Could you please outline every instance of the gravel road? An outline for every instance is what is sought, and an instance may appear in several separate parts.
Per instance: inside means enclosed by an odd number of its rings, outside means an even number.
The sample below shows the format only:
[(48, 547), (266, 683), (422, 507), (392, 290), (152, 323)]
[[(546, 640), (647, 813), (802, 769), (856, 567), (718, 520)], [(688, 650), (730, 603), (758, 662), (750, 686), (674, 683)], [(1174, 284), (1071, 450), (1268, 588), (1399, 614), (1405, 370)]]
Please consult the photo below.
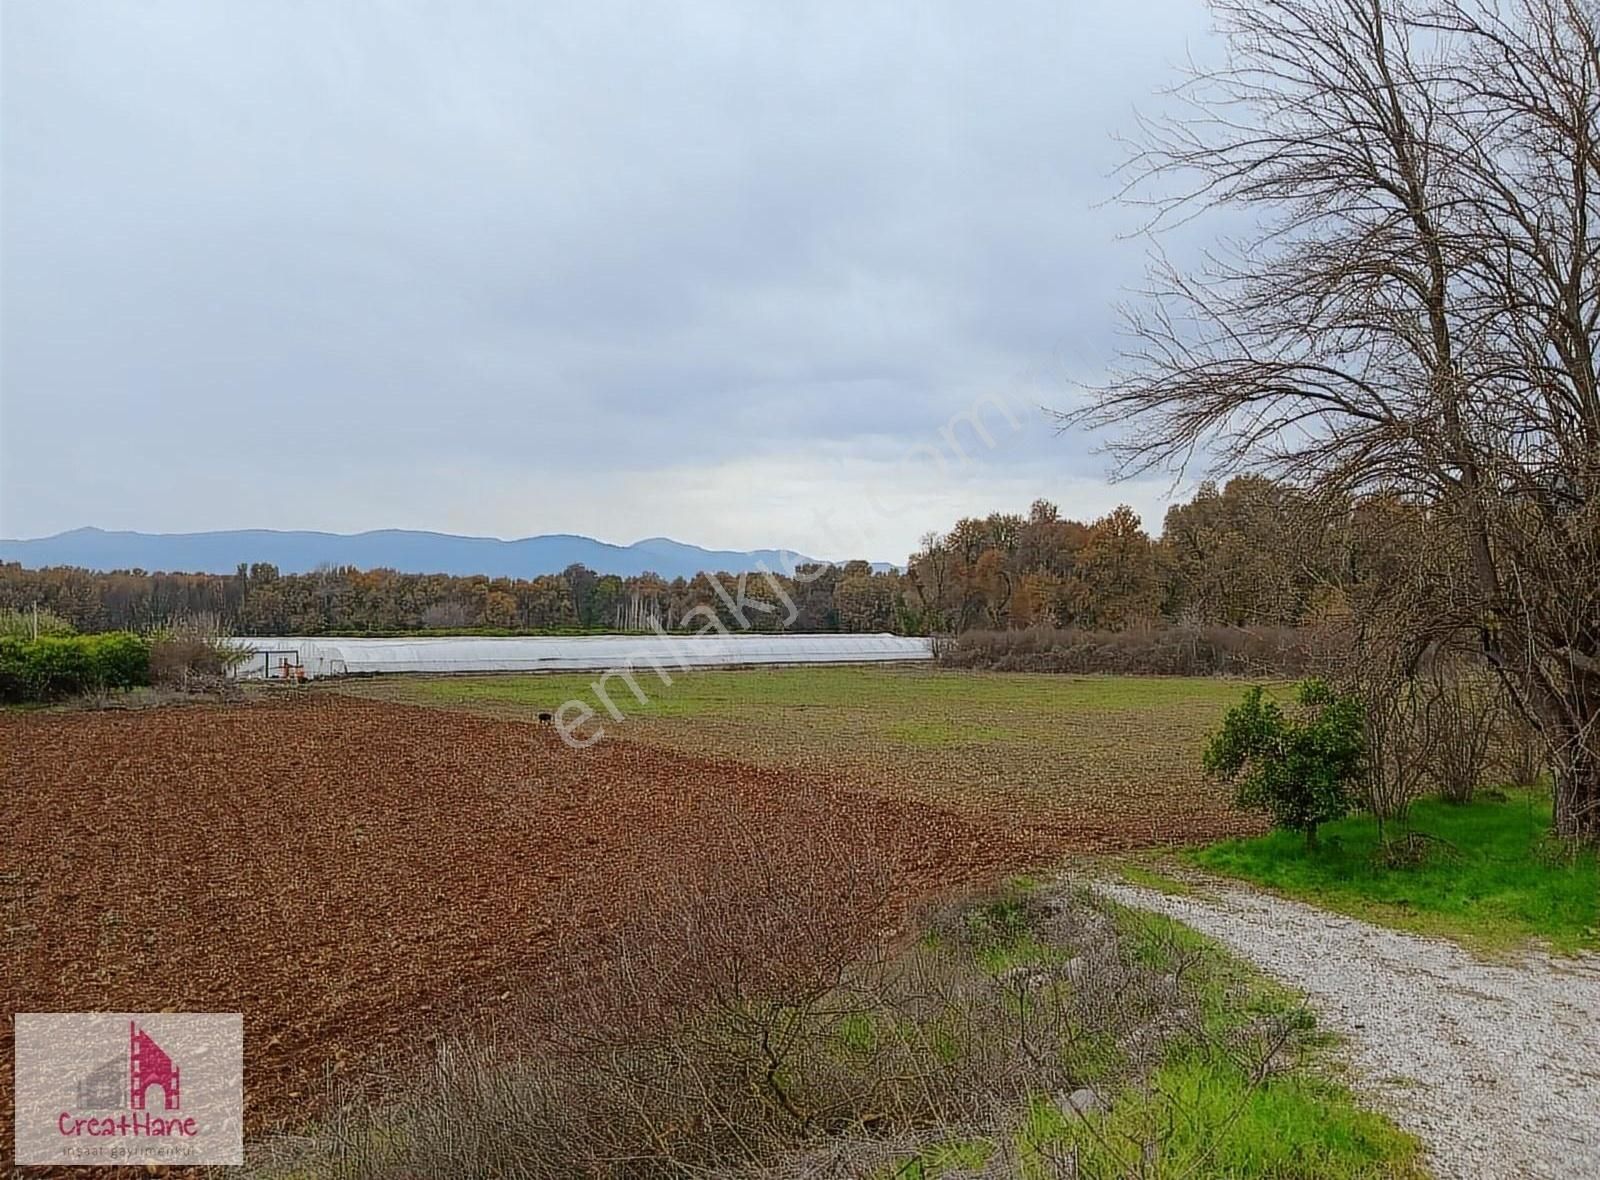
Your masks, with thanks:
[(1531, 953), (1516, 964), (1485, 964), (1453, 944), (1381, 928), (1301, 904), (1230, 885), (1210, 885), (1194, 896), (1178, 896), (1108, 880), (1095, 886), (1113, 901), (1170, 916), (1214, 938), (1276, 978), (1305, 992), (1327, 1025), (1346, 1036), (1357, 1089), (1428, 1146), (1430, 1163), (1440, 1180), (1507, 1180), (1515, 1177), (1600, 1178), (1600, 958), (1562, 959)]

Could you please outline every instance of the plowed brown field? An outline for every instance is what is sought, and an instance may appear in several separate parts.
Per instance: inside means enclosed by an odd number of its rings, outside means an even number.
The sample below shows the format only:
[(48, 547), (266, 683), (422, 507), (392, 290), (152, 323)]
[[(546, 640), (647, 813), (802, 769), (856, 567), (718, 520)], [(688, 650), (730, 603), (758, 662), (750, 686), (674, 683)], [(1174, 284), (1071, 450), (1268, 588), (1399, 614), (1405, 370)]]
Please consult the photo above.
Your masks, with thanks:
[[(0, 826), (0, 901), (5, 931), (0, 987), (8, 1011), (137, 1010), (243, 1011), (250, 1128), (306, 1117), (324, 1072), (419, 1030), (423, 1037), (519, 992), (560, 989), (595, 969), (598, 938), (629, 906), (630, 883), (655, 878), (687, 857), (715, 855), (706, 809), (741, 813), (747, 823), (798, 842), (842, 815), (887, 863), (900, 901), (994, 876), (1061, 851), (994, 818), (853, 790), (836, 780), (611, 741), (584, 752), (568, 751), (547, 727), (324, 693), (243, 705), (0, 715), (6, 818)], [(1, 1121), (11, 1121), (10, 1021), (0, 1063)]]

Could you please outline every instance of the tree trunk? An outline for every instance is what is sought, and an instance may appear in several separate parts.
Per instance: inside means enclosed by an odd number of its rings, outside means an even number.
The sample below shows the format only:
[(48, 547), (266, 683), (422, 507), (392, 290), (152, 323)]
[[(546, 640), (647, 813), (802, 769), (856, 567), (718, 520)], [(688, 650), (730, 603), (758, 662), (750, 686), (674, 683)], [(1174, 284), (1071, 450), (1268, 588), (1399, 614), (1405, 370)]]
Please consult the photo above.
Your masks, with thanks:
[(1562, 838), (1593, 846), (1600, 846), (1600, 749), (1600, 736), (1592, 733), (1569, 738), (1565, 749), (1555, 752), (1555, 784), (1554, 817), (1556, 834)]
[[(1537, 661), (1527, 658), (1520, 668), (1508, 667), (1505, 650), (1534, 650), (1537, 637), (1517, 628), (1518, 620), (1508, 615), (1503, 631), (1513, 639), (1511, 644), (1485, 636), (1484, 651), (1526, 719), (1536, 726), (1546, 748), (1547, 762), (1554, 779), (1553, 832), (1562, 839), (1600, 848), (1600, 678), (1582, 667), (1567, 666), (1565, 678), (1541, 675)], [(1560, 666), (1552, 658), (1543, 667)]]

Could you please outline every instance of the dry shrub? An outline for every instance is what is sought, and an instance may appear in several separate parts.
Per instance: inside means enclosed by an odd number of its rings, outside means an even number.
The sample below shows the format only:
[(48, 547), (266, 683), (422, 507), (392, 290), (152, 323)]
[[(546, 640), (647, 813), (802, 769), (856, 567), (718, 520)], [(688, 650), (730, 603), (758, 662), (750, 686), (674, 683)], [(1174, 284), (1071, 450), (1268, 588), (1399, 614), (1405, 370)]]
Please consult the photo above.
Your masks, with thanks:
[(1338, 642), (1333, 629), (1176, 624), (1105, 631), (1041, 627), (1004, 631), (969, 631), (937, 644), (936, 653), (946, 666), (1004, 671), (1170, 675), (1301, 675), (1316, 667), (1329, 645)]
[(1406, 632), (1373, 620), (1351, 648), (1344, 664), (1344, 679), (1362, 695), (1365, 709), (1369, 767), (1366, 805), (1380, 821), (1402, 818), (1426, 782), (1449, 802), (1470, 803), (1498, 761), (1512, 782), (1527, 784), (1535, 779), (1540, 746), (1538, 733), (1520, 722), (1501, 684), (1477, 654), (1457, 637), (1419, 647), (1411, 637), (1419, 628)]
[(1429, 772), (1442, 798), (1457, 803), (1469, 803), (1487, 775), (1492, 747), (1502, 709), (1503, 693), (1483, 666), (1463, 659), (1441, 656), (1433, 661), (1429, 684), (1439, 735), (1432, 752)]
[[(1014, 893), (975, 899), (933, 913), (917, 940), (898, 930), (888, 876), (842, 820), (819, 840), (809, 832), (758, 840), (736, 817), (706, 815), (723, 839), (720, 855), (686, 865), (677, 877), (642, 887), (633, 918), (612, 933), (595, 974), (553, 1002), (529, 1003), (492, 1029), (444, 1040), (419, 1073), (398, 1070), (375, 1091), (346, 1089), (334, 1114), (309, 1140), (278, 1139), (259, 1161), (264, 1174), (336, 1174), (351, 1177), (497, 1176), (555, 1180), (573, 1177), (861, 1176), (953, 1136), (1008, 1135), (1032, 1096), (1069, 1094), (1085, 1085), (1136, 1084), (1182, 1039), (1207, 1040), (1206, 1025), (1186, 981), (1196, 952), (1173, 944), (1153, 967), (1148, 943), (1136, 954), (1097, 904), (1074, 894), (1043, 901)], [(1284, 1041), (1253, 1029), (1224, 1048), (1264, 1070)]]
[(65, 618), (49, 610), (35, 609), (24, 610), (0, 608), (0, 636), (14, 636), (20, 638), (31, 638), (48, 635), (52, 636), (73, 635), (77, 629)]
[(1366, 748), (1366, 772), (1363, 779), (1363, 805), (1379, 822), (1380, 834), (1386, 822), (1405, 819), (1412, 802), (1421, 794), (1440, 742), (1433, 702), (1417, 681), (1410, 677), (1376, 678), (1354, 682), (1363, 699)]
[(1549, 769), (1548, 745), (1538, 728), (1508, 700), (1498, 713), (1491, 741), (1491, 763), (1495, 770), (1508, 784), (1521, 787), (1534, 787), (1543, 780)]
[(1387, 823), (1406, 819), (1411, 804), (1440, 772), (1441, 747), (1457, 739), (1449, 722), (1463, 720), (1466, 698), (1456, 699), (1463, 715), (1447, 719), (1444, 692), (1453, 690), (1459, 662), (1448, 649), (1427, 640), (1422, 621), (1426, 608), (1409, 590), (1398, 590), (1390, 600), (1372, 607), (1359, 621), (1348, 644), (1335, 663), (1334, 677), (1344, 691), (1354, 693), (1362, 703), (1366, 752), (1361, 803), (1377, 820), (1383, 855), (1389, 855)]
[(230, 672), (251, 653), (232, 643), (220, 617), (211, 611), (180, 615), (152, 636), (150, 644), (150, 678), (153, 685), (185, 691), (214, 691), (228, 684)]

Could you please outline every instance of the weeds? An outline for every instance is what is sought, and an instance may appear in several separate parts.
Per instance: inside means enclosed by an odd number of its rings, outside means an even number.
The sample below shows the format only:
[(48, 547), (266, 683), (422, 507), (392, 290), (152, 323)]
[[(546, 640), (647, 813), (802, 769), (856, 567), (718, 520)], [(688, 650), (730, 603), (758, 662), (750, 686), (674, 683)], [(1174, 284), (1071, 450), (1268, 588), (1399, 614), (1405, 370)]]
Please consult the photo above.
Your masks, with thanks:
[[(771, 850), (728, 830), (719, 859), (668, 885), (676, 904), (618, 929), (605, 970), (559, 1009), (524, 1013), (522, 1026), (445, 1042), (418, 1074), (394, 1076), (377, 1092), (346, 1089), (334, 1115), (305, 1140), (278, 1140), (257, 1153), (257, 1175), (577, 1177), (740, 1176), (756, 1177), (1181, 1176), (1209, 1159), (1264, 1166), (1242, 1175), (1357, 1177), (1371, 1158), (1407, 1168), (1412, 1143), (1300, 1068), (1310, 1020), (1291, 995), (1267, 988), (1191, 930), (1124, 912), (1076, 891), (1041, 891), (1024, 881), (927, 915), (919, 937), (881, 936), (882, 910), (870, 904), (850, 929), (809, 922), (803, 906), (774, 929), (752, 930), (745, 915), (784, 913), (784, 905), (727, 890), (735, 884), (794, 901), (842, 871), (857, 898), (874, 899), (877, 870), (834, 845), (808, 866), (775, 860)], [(666, 925), (684, 937), (673, 956), (644, 958)], [(1294, 1115), (1292, 1134), (1271, 1134), (1270, 1121)]]

